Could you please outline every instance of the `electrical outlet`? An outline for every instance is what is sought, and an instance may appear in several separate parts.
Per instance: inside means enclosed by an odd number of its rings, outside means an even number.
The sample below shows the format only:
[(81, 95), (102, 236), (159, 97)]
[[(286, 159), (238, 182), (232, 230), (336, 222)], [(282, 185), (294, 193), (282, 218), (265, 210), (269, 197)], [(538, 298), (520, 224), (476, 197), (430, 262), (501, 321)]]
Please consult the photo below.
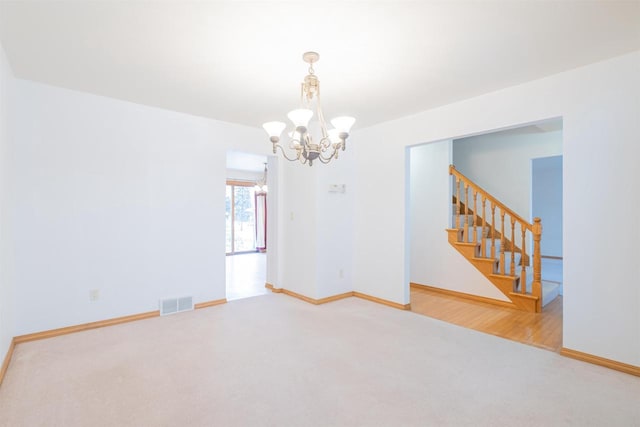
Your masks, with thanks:
[(345, 193), (346, 191), (346, 185), (344, 184), (332, 184), (330, 185), (329, 186), (329, 190), (327, 190), (331, 193)]
[(91, 289), (89, 293), (89, 297), (90, 301), (95, 301), (99, 300), (100, 296), (100, 292), (99, 289)]

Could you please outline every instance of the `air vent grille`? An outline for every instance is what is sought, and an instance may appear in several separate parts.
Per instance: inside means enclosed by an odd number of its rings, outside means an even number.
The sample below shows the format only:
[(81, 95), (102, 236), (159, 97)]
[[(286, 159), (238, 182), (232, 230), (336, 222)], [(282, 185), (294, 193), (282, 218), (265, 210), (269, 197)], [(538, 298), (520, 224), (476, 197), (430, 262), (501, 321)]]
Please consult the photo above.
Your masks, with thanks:
[(176, 313), (186, 311), (193, 310), (194, 307), (193, 302), (193, 296), (183, 296), (185, 297), (169, 298), (165, 298), (160, 300), (160, 313), (162, 316)]

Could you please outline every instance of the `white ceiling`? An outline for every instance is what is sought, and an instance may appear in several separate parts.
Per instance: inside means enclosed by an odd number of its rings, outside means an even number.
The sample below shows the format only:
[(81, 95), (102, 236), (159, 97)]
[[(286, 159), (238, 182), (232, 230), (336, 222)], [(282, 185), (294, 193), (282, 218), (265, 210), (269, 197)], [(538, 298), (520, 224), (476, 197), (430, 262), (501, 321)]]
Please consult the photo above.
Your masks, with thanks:
[(266, 120), (284, 119), (286, 112), (298, 106), (299, 82), (308, 71), (300, 56), (307, 50), (319, 51), (321, 58), (315, 69), (322, 83), (323, 105), (327, 118), (346, 113), (357, 117), (356, 128), (396, 118), (640, 49), (640, 1), (399, 1), (249, 1), (237, 0), (202, 2), (82, 1), (1, 1), (0, 6), (0, 38), (16, 77), (256, 127)]

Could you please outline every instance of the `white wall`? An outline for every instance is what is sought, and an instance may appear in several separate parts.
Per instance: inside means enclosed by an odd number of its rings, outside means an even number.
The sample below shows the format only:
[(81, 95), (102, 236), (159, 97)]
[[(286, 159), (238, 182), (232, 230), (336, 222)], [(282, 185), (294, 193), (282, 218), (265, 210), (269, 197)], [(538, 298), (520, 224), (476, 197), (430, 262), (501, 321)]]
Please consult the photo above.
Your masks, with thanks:
[(554, 156), (532, 159), (532, 216), (542, 218), (543, 230), (541, 245), (541, 256), (549, 256), (562, 257), (562, 226), (563, 220), (562, 197), (562, 156)]
[(13, 88), (15, 81), (4, 51), (0, 44), (0, 364), (3, 361), (15, 332), (14, 316), (15, 312), (13, 265), (13, 255), (12, 232), (8, 212), (10, 204), (10, 174), (12, 165), (9, 160), (10, 152), (10, 139), (12, 135), (10, 129), (12, 115), (11, 106), (13, 98)]
[(531, 162), (533, 158), (558, 155), (562, 155), (562, 130), (557, 131), (534, 133), (519, 133), (515, 130), (493, 133), (455, 140), (453, 144), (453, 163), (459, 171), (513, 210), (525, 219), (531, 220)]
[[(16, 140), (11, 159), (14, 168), (13, 232), (18, 236), (15, 255), (17, 311), (15, 335), (147, 311), (156, 310), (159, 298), (178, 295), (193, 295), (196, 302), (225, 298), (224, 228), (225, 156), (227, 148), (258, 152), (269, 148), (259, 129), (238, 126), (25, 81), (18, 80), (16, 102)], [(89, 302), (90, 289), (100, 289), (100, 300)]]
[(408, 155), (405, 151), (405, 144), (401, 143), (390, 122), (373, 127), (354, 131), (350, 146), (355, 149), (355, 181), (356, 189), (354, 211), (353, 287), (355, 291), (402, 304), (409, 303), (408, 285), (409, 281), (409, 260), (407, 243), (409, 239), (404, 239), (405, 231), (410, 225), (405, 214), (405, 204), (409, 196), (405, 192), (405, 184), (408, 179), (405, 175), (405, 165), (408, 161)]
[(281, 281), (281, 272), (285, 267), (280, 265), (282, 260), (281, 249), (283, 245), (284, 234), (282, 225), (283, 219), (281, 215), (283, 198), (280, 194), (283, 190), (282, 186), (277, 184), (282, 181), (282, 168), (280, 165), (280, 158), (271, 155), (267, 159), (268, 166), (267, 183), (268, 188), (267, 201), (267, 255), (266, 282), (278, 288)]
[[(353, 169), (354, 153), (347, 139), (347, 150), (339, 152), (339, 158), (326, 165), (318, 165), (316, 180), (317, 237), (316, 241), (318, 270), (317, 274), (318, 292), (318, 298), (326, 297), (352, 291), (353, 287), (352, 276), (353, 254), (353, 212), (355, 196), (354, 167)], [(332, 184), (345, 185), (345, 193), (329, 192)]]
[(470, 263), (449, 244), (445, 229), (450, 228), (451, 208), (451, 179), (449, 175), (449, 166), (451, 162), (451, 141), (442, 141), (413, 147), (410, 150), (410, 237), (410, 282), (506, 301), (509, 300)]
[[(315, 299), (319, 299), (352, 291), (353, 213), (355, 190), (352, 146), (348, 143), (347, 150), (340, 153), (339, 158), (328, 164), (317, 162), (311, 167), (279, 159), (278, 167), (280, 180), (277, 194), (278, 224), (277, 261), (279, 266), (278, 275), (268, 274), (268, 281), (277, 287), (286, 289)], [(331, 184), (344, 184), (346, 189), (345, 193), (328, 192)]]
[(282, 198), (281, 220), (280, 225), (283, 231), (282, 242), (278, 255), (281, 259), (280, 264), (282, 268), (280, 282), (273, 285), (313, 298), (318, 298), (317, 269), (317, 232), (316, 228), (318, 212), (316, 206), (317, 191), (316, 186), (316, 176), (318, 168), (323, 165), (310, 166), (282, 161), (281, 166), (282, 172), (280, 185), (282, 190), (279, 194)]
[[(629, 212), (636, 212), (640, 206), (640, 193), (619, 184), (640, 182), (640, 169), (636, 166), (638, 136), (640, 132), (640, 51), (630, 54), (438, 108), (354, 132), (353, 139), (358, 148), (356, 164), (357, 202), (355, 206), (354, 287), (369, 294), (401, 303), (409, 303), (406, 244), (406, 178), (405, 151), (407, 146), (477, 134), (558, 117), (563, 117), (564, 189), (564, 347), (640, 366), (640, 289), (637, 284), (640, 273), (639, 222), (629, 220)], [(590, 224), (624, 224), (625, 233), (621, 233), (609, 227), (586, 227), (584, 222), (566, 220), (588, 214)]]

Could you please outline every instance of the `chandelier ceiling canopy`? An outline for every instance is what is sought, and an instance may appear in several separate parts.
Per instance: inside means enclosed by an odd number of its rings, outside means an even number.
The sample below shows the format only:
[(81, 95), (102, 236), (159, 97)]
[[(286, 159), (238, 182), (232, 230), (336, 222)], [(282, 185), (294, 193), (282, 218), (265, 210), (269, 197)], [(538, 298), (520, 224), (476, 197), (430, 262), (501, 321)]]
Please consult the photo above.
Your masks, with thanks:
[[(278, 149), (287, 160), (300, 162), (312, 166), (315, 159), (325, 164), (338, 157), (339, 151), (344, 151), (349, 132), (355, 121), (353, 117), (344, 116), (335, 118), (330, 121), (333, 128), (328, 128), (322, 111), (320, 99), (320, 83), (312, 65), (319, 60), (319, 54), (315, 52), (305, 52), (302, 59), (309, 64), (308, 74), (301, 84), (301, 103), (300, 108), (290, 111), (287, 116), (293, 125), (292, 130), (288, 132), (288, 142), (286, 150), (280, 142), (280, 136), (286, 127), (285, 123), (276, 121), (264, 123), (263, 127), (267, 133), (273, 145), (273, 153), (276, 154)], [(314, 109), (319, 129), (315, 136), (309, 129), (309, 123), (314, 115)], [(291, 157), (287, 154), (287, 150), (291, 153)]]

